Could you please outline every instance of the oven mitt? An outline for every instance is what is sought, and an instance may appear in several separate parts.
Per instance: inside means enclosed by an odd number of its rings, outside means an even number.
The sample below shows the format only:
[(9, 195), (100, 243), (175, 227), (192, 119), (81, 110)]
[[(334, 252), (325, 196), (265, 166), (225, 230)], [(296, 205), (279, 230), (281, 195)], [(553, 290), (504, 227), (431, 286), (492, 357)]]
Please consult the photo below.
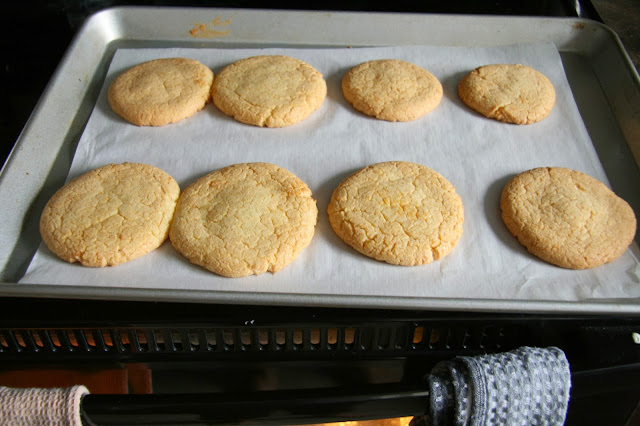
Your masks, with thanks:
[(75, 386), (67, 388), (18, 388), (0, 387), (0, 421), (4, 424), (20, 426), (53, 425), (81, 426), (80, 403), (83, 396), (89, 393), (85, 386)]
[(511, 352), (471, 357), (458, 357), (452, 360), (438, 363), (426, 377), (429, 394), (427, 416), (413, 418), (412, 426), (468, 425), (472, 426), (499, 425), (564, 425), (568, 405), (571, 377), (568, 361), (560, 349), (554, 347), (546, 348), (522, 347)]

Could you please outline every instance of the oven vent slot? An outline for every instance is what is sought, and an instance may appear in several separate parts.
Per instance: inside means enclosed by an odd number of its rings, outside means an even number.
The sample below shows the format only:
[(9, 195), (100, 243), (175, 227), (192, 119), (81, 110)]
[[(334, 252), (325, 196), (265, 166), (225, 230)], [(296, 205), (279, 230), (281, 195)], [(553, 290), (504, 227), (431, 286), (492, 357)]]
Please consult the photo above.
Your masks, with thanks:
[(86, 339), (80, 334), (83, 330), (52, 330), (46, 329), (32, 330), (28, 329), (10, 330), (0, 330), (0, 353), (6, 352), (23, 353), (58, 352), (73, 352), (81, 348), (86, 350)]
[(0, 329), (0, 359), (3, 354), (85, 354), (124, 355), (182, 353), (220, 353), (267, 352), (289, 353), (300, 352), (328, 353), (337, 352), (372, 353), (406, 353), (432, 351), (454, 351), (459, 354), (468, 351), (489, 351), (518, 346), (520, 339), (512, 327), (495, 325), (461, 326), (425, 322), (424, 323), (340, 326), (258, 327), (251, 326), (241, 327), (134, 327), (55, 329)]
[(475, 351), (500, 350), (506, 348), (512, 348), (522, 344), (522, 336), (519, 335), (517, 327), (510, 327), (501, 325), (455, 326), (420, 324), (414, 327), (411, 331), (412, 339), (410, 343), (412, 348), (419, 351), (466, 351), (471, 350)]

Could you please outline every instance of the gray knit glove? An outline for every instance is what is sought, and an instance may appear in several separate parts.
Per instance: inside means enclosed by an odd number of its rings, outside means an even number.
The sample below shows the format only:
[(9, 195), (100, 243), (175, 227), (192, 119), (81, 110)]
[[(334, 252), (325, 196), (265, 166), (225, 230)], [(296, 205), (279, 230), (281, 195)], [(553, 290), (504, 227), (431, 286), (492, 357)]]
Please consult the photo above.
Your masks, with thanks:
[(438, 363), (427, 377), (427, 382), (430, 393), (428, 415), (424, 418), (416, 418), (411, 425), (471, 425), (475, 426), (496, 425), (564, 425), (568, 404), (571, 379), (568, 361), (560, 349), (552, 347), (546, 349), (529, 347), (523, 347), (510, 352), (473, 357), (458, 357), (452, 360)]

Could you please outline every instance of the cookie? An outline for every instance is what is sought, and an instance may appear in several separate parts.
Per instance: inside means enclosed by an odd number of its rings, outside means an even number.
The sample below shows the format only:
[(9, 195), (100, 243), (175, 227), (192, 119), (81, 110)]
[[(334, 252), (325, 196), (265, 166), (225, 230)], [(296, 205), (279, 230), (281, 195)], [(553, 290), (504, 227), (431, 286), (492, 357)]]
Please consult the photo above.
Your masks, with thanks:
[(436, 77), (424, 69), (414, 64), (404, 61), (392, 59), (386, 60), (376, 60), (363, 63), (352, 68), (342, 77), (342, 88), (344, 97), (357, 110), (375, 118), (392, 122), (414, 120), (433, 110), (441, 101), (443, 94), (442, 86)]
[(321, 73), (310, 65), (300, 60), (285, 56), (275, 55), (271, 56), (258, 56), (246, 58), (229, 65), (220, 71), (213, 85), (212, 96), (214, 104), (223, 112), (240, 122), (261, 127), (283, 127), (292, 125), (303, 120), (320, 107), (326, 97), (327, 91), (326, 83)]
[(108, 91), (108, 100), (112, 110), (129, 122), (139, 126), (161, 126), (179, 121), (192, 115), (203, 108), (210, 100), (210, 91), (214, 76), (212, 71), (206, 66), (195, 60), (183, 58), (167, 58), (154, 60), (137, 65), (120, 74), (111, 84)]
[(514, 177), (504, 187), (501, 198), (502, 218), (509, 231), (534, 255), (550, 263), (569, 269), (581, 269), (592, 268), (614, 260), (620, 256), (632, 242), (636, 231), (636, 221), (634, 213), (629, 204), (615, 194), (600, 181), (580, 172), (564, 168), (552, 167), (531, 169)]
[(440, 259), (452, 251), (463, 232), (464, 211), (462, 201), (452, 184), (432, 169), (415, 163), (395, 161), (375, 164), (358, 171), (341, 182), (333, 193), (328, 209), (330, 223), (337, 235), (346, 243), (362, 254), (392, 264), (410, 266), (424, 264)]
[(272, 164), (264, 163), (248, 163), (233, 165), (213, 172), (201, 178), (184, 190), (177, 205), (175, 217), (170, 232), (170, 238), (174, 248), (192, 262), (224, 277), (239, 277), (268, 272), (277, 272), (292, 262), (311, 241), (317, 219), (317, 208), (309, 187), (291, 172)]
[(532, 68), (521, 64), (497, 64), (479, 67), (472, 71), (460, 80), (458, 87), (459, 96), (466, 105), (485, 116), (503, 122), (518, 124), (529, 124), (537, 122), (547, 117), (553, 108), (556, 96), (554, 86), (546, 76)]
[(40, 222), (40, 232), (46, 246), (61, 259), (71, 263), (78, 262), (84, 266), (97, 267), (117, 265), (139, 257), (157, 248), (166, 240), (180, 190), (176, 181), (164, 171), (149, 165), (133, 163), (107, 165), (90, 171), (67, 183), (55, 193), (45, 206)]

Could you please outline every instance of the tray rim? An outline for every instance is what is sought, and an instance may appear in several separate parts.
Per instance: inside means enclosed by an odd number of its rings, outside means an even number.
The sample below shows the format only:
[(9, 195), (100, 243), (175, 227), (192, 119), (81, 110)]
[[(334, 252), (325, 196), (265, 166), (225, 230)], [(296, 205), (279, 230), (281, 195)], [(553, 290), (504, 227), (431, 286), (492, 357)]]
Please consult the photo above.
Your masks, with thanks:
[[(405, 310), (460, 311), (495, 313), (576, 314), (612, 315), (621, 314), (636, 316), (640, 315), (640, 298), (602, 300), (602, 302), (530, 300), (438, 298), (417, 298), (394, 296), (363, 296), (281, 293), (253, 293), (222, 291), (158, 289), (111, 287), (66, 286), (39, 284), (11, 284), (0, 290), (0, 297), (8, 296), (123, 301), (193, 303), (309, 307)], [(401, 299), (404, 303), (396, 304)], [(68, 290), (62, 292), (61, 287)], [(637, 303), (630, 304), (631, 300)]]
[[(472, 15), (439, 15), (378, 12), (340, 12), (254, 9), (231, 9), (188, 7), (119, 6), (102, 10), (89, 17), (76, 34), (64, 55), (7, 160), (0, 171), (0, 201), (3, 196), (3, 181), (10, 175), (16, 175), (13, 169), (14, 163), (22, 160), (20, 151), (31, 141), (32, 127), (38, 127), (38, 120), (64, 83), (66, 71), (73, 68), (74, 57), (87, 46), (83, 39), (91, 32), (97, 32), (103, 36), (99, 62), (94, 64), (92, 79), (95, 85), (103, 85), (99, 77), (101, 64), (108, 63), (117, 43), (147, 42), (199, 44), (203, 47), (230, 43), (251, 44), (256, 42), (242, 37), (230, 39), (195, 40), (184, 33), (184, 37), (167, 39), (161, 33), (142, 39), (134, 36), (141, 29), (134, 25), (127, 26), (123, 19), (135, 19), (136, 13), (162, 13), (175, 14), (186, 11), (190, 13), (206, 11), (213, 13), (252, 16), (263, 14), (273, 17), (316, 19), (320, 17), (347, 19), (351, 17), (394, 20), (399, 23), (404, 20), (426, 22), (435, 18), (461, 22), (482, 20), (488, 23), (518, 22), (561, 27), (565, 32), (558, 31), (559, 44), (554, 41), (559, 51), (573, 52), (587, 56), (595, 53), (600, 46), (563, 39), (569, 24), (575, 30), (603, 30), (598, 36), (601, 43), (613, 42), (620, 58), (626, 66), (637, 90), (640, 86), (640, 77), (616, 33), (605, 25), (585, 18)], [(639, 299), (618, 299), (592, 302), (443, 298), (423, 298), (274, 293), (213, 292), (198, 290), (178, 290), (106, 287), (66, 286), (30, 284), (17, 284), (3, 279), (0, 283), (0, 296), (85, 298), (116, 300), (152, 300), (156, 301), (290, 305), (303, 306), (347, 307), (398, 309), (458, 310), (504, 312), (577, 313), (611, 314), (615, 313), (640, 314)], [(99, 28), (108, 19), (116, 20), (119, 33), (101, 34)], [(86, 115), (84, 123), (72, 123), (66, 132), (66, 136), (75, 131), (79, 137), (89, 115)], [(50, 169), (40, 172), (38, 178), (44, 187), (55, 165), (49, 165)], [(281, 35), (275, 34), (272, 40), (261, 45), (267, 45), (287, 43), (276, 39)], [(315, 43), (289, 42), (296, 47), (311, 46)], [(90, 84), (86, 83), (82, 99), (90, 95)], [(0, 266), (5, 267), (9, 260), (4, 250), (1, 255), (6, 258)], [(19, 247), (21, 240), (17, 240), (12, 255)], [(341, 43), (358, 46), (373, 44)], [(325, 45), (329, 39), (324, 39), (317, 44)], [(402, 299), (402, 305), (393, 304)]]

